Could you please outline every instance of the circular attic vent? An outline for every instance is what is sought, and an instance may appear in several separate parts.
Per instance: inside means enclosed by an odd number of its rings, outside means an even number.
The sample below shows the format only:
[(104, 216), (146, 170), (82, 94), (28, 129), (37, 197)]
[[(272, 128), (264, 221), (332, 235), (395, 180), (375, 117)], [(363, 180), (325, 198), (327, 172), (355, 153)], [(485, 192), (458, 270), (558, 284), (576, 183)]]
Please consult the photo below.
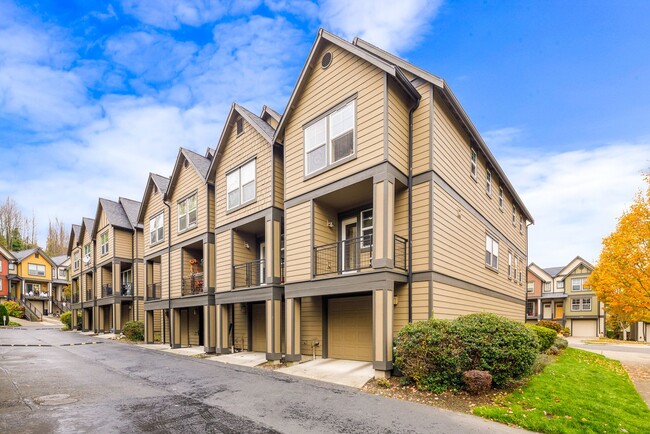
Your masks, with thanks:
[(321, 60), (321, 65), (323, 69), (325, 69), (331, 65), (332, 61), (332, 57), (333, 57), (331, 52), (326, 52), (323, 56)]

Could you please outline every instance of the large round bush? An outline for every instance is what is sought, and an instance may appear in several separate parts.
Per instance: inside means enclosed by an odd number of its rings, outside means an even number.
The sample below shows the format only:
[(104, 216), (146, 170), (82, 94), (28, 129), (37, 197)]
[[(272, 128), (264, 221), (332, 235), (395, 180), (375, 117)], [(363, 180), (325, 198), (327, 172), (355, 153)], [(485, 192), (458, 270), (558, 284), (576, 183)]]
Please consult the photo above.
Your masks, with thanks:
[(538, 342), (536, 336), (521, 323), (489, 313), (466, 315), (451, 321), (433, 319), (419, 323), (409, 324), (400, 331), (396, 340), (395, 365), (404, 375), (415, 383), (419, 388), (436, 392), (453, 388), (463, 387), (462, 373), (471, 370), (489, 371), (493, 378), (494, 385), (499, 388), (512, 380), (521, 378), (529, 373), (538, 352)]
[(547, 351), (554, 343), (557, 336), (557, 331), (541, 326), (528, 324), (527, 327), (534, 332), (537, 336), (539, 344), (539, 352), (543, 353)]
[[(9, 321), (9, 315), (7, 310), (4, 304), (0, 304), (0, 325), (4, 325), (4, 320), (8, 325)], [(5, 319), (6, 316), (6, 321)]]
[(554, 321), (548, 320), (539, 320), (535, 325), (542, 327), (543, 327), (556, 331), (556, 333), (560, 333), (562, 331), (563, 327), (560, 323)]
[(124, 334), (126, 338), (132, 341), (144, 341), (144, 323), (141, 321), (130, 321), (125, 323), (122, 329), (122, 334)]
[(71, 320), (72, 312), (68, 311), (69, 312), (65, 312), (60, 315), (60, 320), (64, 325), (66, 329), (70, 329), (72, 328), (71, 324)]

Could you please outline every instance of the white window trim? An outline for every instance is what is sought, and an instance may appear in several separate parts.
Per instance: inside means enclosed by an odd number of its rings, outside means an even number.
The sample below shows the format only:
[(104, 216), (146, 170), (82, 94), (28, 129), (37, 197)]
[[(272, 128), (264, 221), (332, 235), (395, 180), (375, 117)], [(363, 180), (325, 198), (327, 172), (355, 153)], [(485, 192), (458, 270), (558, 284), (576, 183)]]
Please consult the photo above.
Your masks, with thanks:
[(499, 208), (502, 212), (504, 208), (504, 192), (503, 187), (500, 187), (499, 190)]
[[(304, 177), (311, 177), (345, 162), (351, 159), (355, 158), (357, 149), (356, 144), (357, 121), (356, 98), (342, 103), (335, 108), (313, 121), (303, 129), (303, 153)], [(351, 130), (344, 131), (334, 138), (331, 135), (331, 116), (347, 107), (348, 105), (352, 105), (353, 116), (352, 129), (352, 153), (334, 162), (333, 151), (332, 140), (346, 134)], [(325, 149), (326, 157), (325, 165), (308, 173), (308, 158), (305, 139), (307, 130), (325, 119)], [(308, 151), (312, 151), (323, 146), (323, 144), (319, 144)]]
[(512, 225), (515, 226), (516, 226), (516, 215), (517, 217), (516, 205), (513, 204), (512, 209)]
[[(361, 245), (362, 248), (366, 248), (371, 247), (373, 243), (374, 233), (374, 216), (373, 209), (372, 208), (361, 211), (360, 216), (360, 225)], [(364, 227), (364, 213), (369, 213), (367, 212), (372, 212), (373, 225), (368, 227)], [(365, 238), (364, 231), (372, 230), (369, 244), (365, 244)]]
[(534, 291), (534, 282), (527, 282), (527, 293), (533, 293)]
[[(572, 278), (571, 281), (571, 287), (572, 291), (577, 292), (585, 291), (584, 290), (584, 282), (587, 280), (584, 278)], [(580, 280), (581, 281), (579, 287), (580, 285), (579, 289), (575, 289), (574, 281), (576, 280)]]
[(552, 286), (550, 282), (543, 282), (543, 288), (542, 292), (548, 293), (552, 292)]
[(508, 253), (508, 279), (512, 280), (513, 267), (512, 260), (513, 258), (512, 253), (510, 250)]
[(478, 155), (475, 149), (473, 147), (471, 150), (471, 156), (470, 160), (471, 164), (470, 169), (470, 174), (474, 180), (477, 180), (478, 162)]
[[(485, 251), (485, 266), (490, 269), (498, 271), (499, 247), (499, 242), (498, 238), (486, 232)], [(496, 256), (496, 267), (494, 264), (494, 259)], [(490, 243), (490, 249), (488, 252), (488, 243)], [(489, 257), (489, 263), (487, 262)]]
[[(100, 235), (100, 251), (102, 256), (108, 254), (109, 250), (109, 240), (108, 231), (106, 231)], [(105, 235), (105, 243), (103, 239)]]
[[(178, 233), (182, 233), (197, 227), (198, 221), (198, 194), (195, 192), (182, 199), (177, 202), (177, 225)], [(189, 217), (191, 210), (187, 206), (185, 212), (182, 216), (180, 213), (181, 204), (188, 203), (193, 197), (196, 207), (194, 210), (196, 214), (196, 219), (194, 223), (189, 223)], [(180, 226), (181, 218), (185, 216), (186, 218), (186, 227), (181, 229), (181, 224)]]
[[(28, 275), (32, 276), (41, 277), (45, 277), (46, 275), (46, 266), (42, 264), (40, 264), (28, 263)], [(32, 272), (32, 266), (35, 267), (35, 273)], [(39, 271), (41, 266), (43, 271), (42, 274)]]
[(488, 169), (486, 169), (486, 194), (491, 197), (492, 193), (492, 175), (490, 170)]
[[(149, 219), (149, 240), (150, 246), (155, 245), (164, 241), (164, 214), (165, 213), (161, 212), (154, 216)], [(155, 234), (155, 241), (152, 241), (152, 234)], [(158, 236), (162, 228), (162, 236)], [(157, 223), (160, 218), (160, 224)]]
[(564, 281), (557, 281), (557, 286), (556, 284), (557, 289), (564, 289)]
[[(257, 195), (256, 197), (257, 191), (256, 185), (257, 173), (256, 158), (248, 161), (226, 174), (226, 207), (227, 211), (232, 211), (256, 201)], [(246, 185), (253, 183), (254, 194), (252, 198), (246, 201), (243, 200), (243, 188), (241, 174), (242, 169), (251, 164), (253, 165), (253, 177), (252, 181), (247, 182)], [(237, 188), (230, 191), (228, 191), (228, 178), (231, 176), (236, 176), (238, 181)], [(238, 190), (238, 203), (231, 207), (228, 200), (230, 193)]]

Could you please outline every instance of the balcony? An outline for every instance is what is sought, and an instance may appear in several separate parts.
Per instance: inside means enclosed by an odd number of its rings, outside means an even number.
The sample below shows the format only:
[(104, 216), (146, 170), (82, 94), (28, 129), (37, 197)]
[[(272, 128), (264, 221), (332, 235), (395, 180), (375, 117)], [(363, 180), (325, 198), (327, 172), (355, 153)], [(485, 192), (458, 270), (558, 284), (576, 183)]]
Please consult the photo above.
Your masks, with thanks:
[(264, 272), (264, 262), (263, 258), (258, 260), (233, 266), (233, 280), (235, 289), (260, 286), (264, 281), (263, 270)]
[(203, 282), (204, 284), (203, 272), (196, 272), (182, 277), (182, 283), (181, 292), (182, 296), (194, 295), (198, 294), (202, 294), (204, 291)]
[(73, 293), (72, 296), (72, 303), (75, 304), (80, 303), (80, 294), (78, 293)]
[(49, 298), (49, 294), (47, 292), (39, 291), (30, 291), (26, 292), (25, 297), (27, 299), (47, 299)]
[(124, 297), (127, 296), (132, 296), (134, 295), (133, 290), (133, 283), (131, 282), (126, 282), (121, 284), (120, 293), (120, 295)]
[(152, 284), (147, 285), (147, 300), (156, 300), (161, 298), (161, 292), (160, 294), (161, 289), (159, 284), (154, 283)]
[(407, 269), (407, 248), (408, 240), (398, 235), (394, 235), (394, 267), (406, 271)]
[(86, 297), (85, 299), (88, 301), (89, 300), (93, 300), (93, 294), (92, 290), (88, 289), (87, 289), (85, 293)]
[(101, 296), (102, 298), (107, 297), (109, 297), (113, 295), (113, 289), (112, 284), (102, 284), (101, 291)]

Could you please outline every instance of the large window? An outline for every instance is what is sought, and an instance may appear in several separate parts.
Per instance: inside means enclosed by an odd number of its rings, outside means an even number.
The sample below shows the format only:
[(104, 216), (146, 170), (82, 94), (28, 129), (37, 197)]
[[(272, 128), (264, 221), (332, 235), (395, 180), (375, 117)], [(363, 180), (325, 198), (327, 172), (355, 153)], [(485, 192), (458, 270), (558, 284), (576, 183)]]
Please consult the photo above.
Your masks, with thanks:
[(573, 298), (571, 304), (571, 310), (574, 311), (590, 311), (592, 307), (591, 304), (591, 298)]
[(584, 289), (584, 283), (586, 280), (586, 278), (572, 278), (572, 290), (575, 291), (583, 291)]
[(488, 169), (486, 169), (486, 193), (491, 196), (492, 192), (492, 178), (491, 171)]
[(491, 268), (498, 270), (498, 240), (490, 235), (491, 234), (486, 234), (485, 260), (485, 264)]
[(109, 250), (108, 239), (108, 231), (106, 231), (100, 235), (100, 243), (101, 255), (103, 255), (107, 254)]
[(526, 315), (530, 317), (535, 315), (535, 303), (533, 302), (527, 302), (526, 305)]
[(556, 284), (557, 289), (564, 289), (564, 281), (557, 281)]
[(150, 233), (150, 246), (160, 242), (164, 240), (164, 216), (162, 212), (150, 219), (149, 225)]
[(74, 253), (73, 258), (73, 268), (74, 270), (78, 270), (80, 266), (80, 251), (79, 253), (78, 251)]
[(330, 165), (354, 154), (355, 148), (355, 101), (351, 101), (335, 111), (306, 127), (304, 131), (305, 175), (311, 174), (323, 169)]
[(256, 160), (252, 160), (226, 175), (227, 195), (227, 209), (230, 210), (254, 200), (256, 196)]
[(549, 282), (544, 282), (543, 285), (543, 292), (551, 292), (551, 283)]
[(90, 257), (91, 253), (91, 244), (89, 243), (84, 246), (84, 255), (88, 257)]
[(28, 263), (28, 274), (34, 276), (45, 276), (45, 265)]
[(371, 247), (373, 242), (373, 210), (369, 209), (361, 212), (361, 225), (362, 247)]
[(65, 269), (59, 269), (58, 272), (59, 279), (67, 279), (67, 270)]
[(178, 231), (181, 232), (197, 225), (197, 196), (198, 195), (194, 194), (189, 197), (178, 202)]

